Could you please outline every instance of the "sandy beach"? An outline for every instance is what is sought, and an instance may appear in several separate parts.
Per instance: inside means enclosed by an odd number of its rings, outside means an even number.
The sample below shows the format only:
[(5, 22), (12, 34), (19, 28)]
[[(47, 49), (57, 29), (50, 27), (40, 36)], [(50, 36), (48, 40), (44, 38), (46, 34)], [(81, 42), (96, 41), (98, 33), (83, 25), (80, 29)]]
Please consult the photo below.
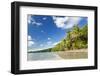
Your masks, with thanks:
[(79, 49), (81, 50), (77, 49), (79, 50), (69, 50), (65, 51), (53, 52), (46, 52), (32, 53), (28, 53), (28, 59), (29, 61), (36, 60), (56, 60), (69, 59), (84, 59), (88, 58), (88, 49)]

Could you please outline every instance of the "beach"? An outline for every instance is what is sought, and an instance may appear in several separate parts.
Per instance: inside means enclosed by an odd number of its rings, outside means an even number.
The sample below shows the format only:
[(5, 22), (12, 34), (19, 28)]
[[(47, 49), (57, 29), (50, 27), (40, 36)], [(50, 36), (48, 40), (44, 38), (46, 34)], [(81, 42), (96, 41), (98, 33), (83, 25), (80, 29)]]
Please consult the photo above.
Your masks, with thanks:
[(76, 50), (69, 50), (65, 51), (53, 52), (46, 52), (32, 53), (33, 52), (29, 53), (28, 53), (27, 57), (28, 55), (27, 60), (31, 61), (34, 60), (55, 60), (68, 59), (84, 59), (88, 58), (88, 49), (80, 49)]

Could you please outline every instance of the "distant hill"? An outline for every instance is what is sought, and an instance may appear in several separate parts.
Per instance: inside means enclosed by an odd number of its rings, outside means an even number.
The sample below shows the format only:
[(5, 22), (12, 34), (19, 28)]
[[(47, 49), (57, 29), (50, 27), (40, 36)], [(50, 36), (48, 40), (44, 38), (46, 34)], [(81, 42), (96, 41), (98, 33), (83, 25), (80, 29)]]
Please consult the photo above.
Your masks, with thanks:
[(37, 51), (30, 51), (27, 53), (35, 53), (46, 52), (51, 52), (51, 49), (53, 48), (47, 48), (49, 49), (45, 49)]

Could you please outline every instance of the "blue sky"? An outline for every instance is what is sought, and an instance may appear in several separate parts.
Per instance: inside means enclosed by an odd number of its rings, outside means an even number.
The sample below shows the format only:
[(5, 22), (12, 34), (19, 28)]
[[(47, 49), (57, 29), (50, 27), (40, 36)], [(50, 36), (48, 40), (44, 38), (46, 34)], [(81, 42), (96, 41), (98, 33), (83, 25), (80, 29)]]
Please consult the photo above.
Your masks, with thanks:
[(45, 49), (53, 47), (59, 43), (60, 41), (66, 37), (67, 33), (66, 34), (67, 30), (68, 30), (73, 27), (73, 26), (78, 24), (80, 28), (84, 26), (86, 23), (87, 25), (87, 19), (88, 21), (87, 17), (75, 17), (69, 16), (71, 17), (67, 16), (54, 16), (38, 15), (28, 15), (27, 22), (28, 20), (28, 49), (32, 51), (36, 51), (38, 50)]

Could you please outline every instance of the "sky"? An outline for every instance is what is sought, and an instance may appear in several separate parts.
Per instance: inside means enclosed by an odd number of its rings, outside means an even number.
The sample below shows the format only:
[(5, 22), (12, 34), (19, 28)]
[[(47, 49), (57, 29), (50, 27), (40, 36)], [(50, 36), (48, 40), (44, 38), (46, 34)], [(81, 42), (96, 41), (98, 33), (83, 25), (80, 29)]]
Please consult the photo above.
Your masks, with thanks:
[(76, 17), (72, 16), (53, 16), (47, 15), (49, 16), (45, 15), (29, 15), (27, 16), (28, 32), (28, 50), (35, 51), (46, 49), (54, 47), (56, 45), (62, 41), (60, 40), (62, 40), (66, 37), (67, 33), (67, 31), (71, 29), (74, 25), (78, 25), (80, 28), (84, 26), (86, 24), (88, 24), (88, 20), (87, 17), (78, 17), (74, 16)]

